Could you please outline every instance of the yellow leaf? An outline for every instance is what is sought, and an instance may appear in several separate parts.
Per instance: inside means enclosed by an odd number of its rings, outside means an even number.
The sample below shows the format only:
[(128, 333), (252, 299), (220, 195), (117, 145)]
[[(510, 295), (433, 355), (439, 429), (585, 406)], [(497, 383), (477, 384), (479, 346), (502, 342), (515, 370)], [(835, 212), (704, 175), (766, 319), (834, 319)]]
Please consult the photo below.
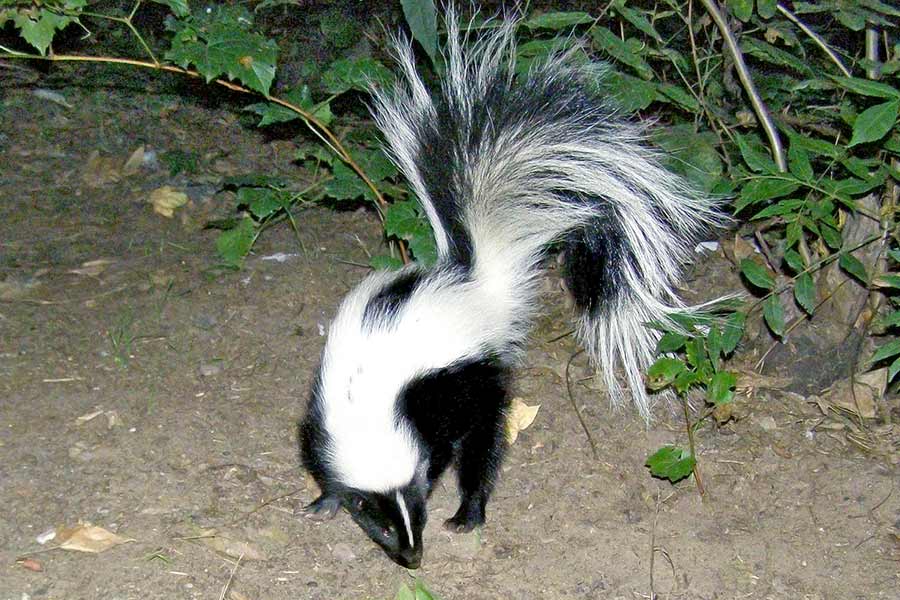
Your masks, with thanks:
[(513, 444), (516, 440), (519, 432), (529, 427), (535, 419), (541, 405), (529, 406), (523, 402), (521, 398), (514, 398), (507, 413), (506, 432), (506, 436), (509, 443)]
[(186, 194), (176, 190), (170, 186), (163, 186), (151, 192), (149, 202), (154, 206), (154, 211), (162, 216), (169, 218), (173, 216), (175, 209), (184, 205), (188, 202), (188, 198)]
[(99, 553), (122, 544), (135, 541), (136, 540), (122, 537), (98, 526), (94, 526), (89, 523), (80, 523), (73, 528), (58, 528), (56, 538), (60, 543), (59, 547), (63, 549), (92, 553)]

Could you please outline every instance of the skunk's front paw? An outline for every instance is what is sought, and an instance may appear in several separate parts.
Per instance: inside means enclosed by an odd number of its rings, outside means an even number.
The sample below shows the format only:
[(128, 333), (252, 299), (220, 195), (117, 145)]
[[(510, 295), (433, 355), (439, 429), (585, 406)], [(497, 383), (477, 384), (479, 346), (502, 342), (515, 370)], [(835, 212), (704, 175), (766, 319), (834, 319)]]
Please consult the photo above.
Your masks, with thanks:
[(483, 525), (485, 520), (484, 510), (477, 507), (467, 506), (465, 504), (460, 506), (455, 515), (444, 522), (444, 528), (454, 533), (466, 533), (470, 532), (477, 527)]
[(308, 519), (316, 521), (324, 521), (334, 518), (340, 508), (340, 502), (337, 497), (323, 494), (313, 502), (301, 509), (302, 514)]

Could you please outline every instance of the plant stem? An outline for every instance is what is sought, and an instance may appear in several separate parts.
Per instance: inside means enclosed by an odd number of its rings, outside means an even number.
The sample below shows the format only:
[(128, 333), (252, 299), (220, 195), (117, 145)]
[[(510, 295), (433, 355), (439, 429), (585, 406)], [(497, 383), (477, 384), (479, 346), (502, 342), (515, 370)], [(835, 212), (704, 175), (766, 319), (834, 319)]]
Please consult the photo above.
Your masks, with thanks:
[(794, 23), (819, 46), (836, 65), (846, 77), (851, 77), (852, 73), (843, 63), (840, 58), (827, 44), (824, 39), (811, 29), (793, 13), (781, 4), (777, 4), (777, 10)]
[(701, 498), (705, 495), (705, 491), (700, 474), (698, 462), (697, 463), (693, 429), (694, 423), (691, 421), (689, 408), (687, 400), (685, 396), (681, 394), (682, 405), (684, 413), (690, 452), (694, 462), (692, 470), (698, 490)]
[(735, 37), (728, 25), (722, 13), (714, 0), (700, 0), (719, 29), (725, 44), (735, 64), (735, 68), (757, 116), (769, 140), (771, 153), (780, 172), (787, 172), (787, 165), (781, 140), (766, 106), (756, 88)]

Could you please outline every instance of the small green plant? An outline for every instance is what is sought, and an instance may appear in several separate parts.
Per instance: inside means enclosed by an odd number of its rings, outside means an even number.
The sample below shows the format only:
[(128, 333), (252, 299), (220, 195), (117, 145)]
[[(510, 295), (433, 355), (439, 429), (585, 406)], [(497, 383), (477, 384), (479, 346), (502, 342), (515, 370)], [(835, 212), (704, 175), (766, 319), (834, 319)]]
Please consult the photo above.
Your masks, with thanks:
[(115, 324), (106, 334), (110, 344), (111, 354), (116, 365), (122, 368), (126, 368), (131, 357), (132, 348), (136, 337), (133, 331), (134, 319), (133, 313), (129, 308), (121, 313)]
[(395, 600), (440, 600), (440, 598), (428, 590), (424, 584), (420, 580), (416, 580), (412, 589), (405, 584), (401, 585), (394, 599)]
[[(696, 458), (695, 432), (705, 420), (714, 415), (721, 420), (727, 420), (728, 406), (733, 400), (737, 381), (736, 374), (724, 368), (724, 361), (733, 354), (744, 332), (745, 312), (734, 310), (726, 315), (703, 313), (680, 313), (673, 316), (673, 322), (667, 326), (656, 325), (664, 331), (657, 345), (657, 353), (662, 355), (647, 370), (647, 387), (656, 391), (670, 389), (676, 394), (683, 407), (689, 446), (687, 450), (677, 446), (665, 446), (648, 458), (646, 464), (654, 476), (667, 479), (674, 483), (693, 474), (702, 495), (703, 489)], [(688, 399), (695, 391), (702, 395), (704, 410), (693, 418)], [(729, 309), (726, 302), (721, 308)]]

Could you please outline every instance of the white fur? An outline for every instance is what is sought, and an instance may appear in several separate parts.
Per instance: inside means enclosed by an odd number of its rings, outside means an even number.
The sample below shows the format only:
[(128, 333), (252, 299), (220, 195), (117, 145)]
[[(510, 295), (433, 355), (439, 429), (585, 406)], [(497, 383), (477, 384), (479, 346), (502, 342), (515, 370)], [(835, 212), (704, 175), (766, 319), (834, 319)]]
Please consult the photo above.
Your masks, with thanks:
[(408, 539), (409, 547), (414, 548), (415, 546), (414, 537), (412, 529), (410, 515), (404, 498), (398, 489), (395, 493), (395, 499), (400, 510)]

